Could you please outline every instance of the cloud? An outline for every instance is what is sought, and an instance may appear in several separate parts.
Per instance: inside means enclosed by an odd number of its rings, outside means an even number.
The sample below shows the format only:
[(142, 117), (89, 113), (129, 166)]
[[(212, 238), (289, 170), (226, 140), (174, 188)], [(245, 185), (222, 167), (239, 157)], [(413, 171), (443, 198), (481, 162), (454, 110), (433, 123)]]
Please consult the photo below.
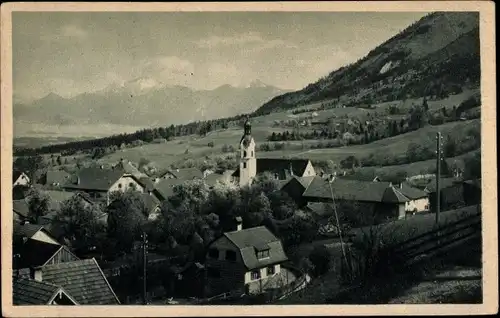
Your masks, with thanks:
[(279, 39), (269, 40), (264, 38), (257, 32), (250, 32), (242, 34), (235, 36), (217, 36), (213, 35), (205, 39), (201, 39), (194, 42), (198, 47), (211, 49), (226, 46), (253, 46), (253, 48), (244, 48), (254, 51), (261, 51), (267, 49), (278, 47), (289, 48), (296, 48), (297, 46), (291, 43), (288, 43), (283, 40)]
[(175, 56), (157, 56), (152, 58), (142, 60), (140, 64), (140, 76), (146, 78), (150, 78), (155, 80), (159, 83), (169, 85), (186, 85), (192, 80), (195, 70), (195, 65), (188, 60)]

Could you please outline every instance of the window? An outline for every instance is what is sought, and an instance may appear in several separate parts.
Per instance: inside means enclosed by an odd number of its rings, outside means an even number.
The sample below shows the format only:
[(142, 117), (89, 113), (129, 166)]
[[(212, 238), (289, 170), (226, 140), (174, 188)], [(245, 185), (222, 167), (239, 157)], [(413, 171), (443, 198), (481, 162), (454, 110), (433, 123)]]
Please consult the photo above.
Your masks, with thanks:
[(254, 154), (254, 151), (251, 151), (251, 155), (253, 158)]
[(245, 150), (243, 153), (243, 157), (246, 157), (247, 156), (247, 152)]
[(262, 251), (258, 251), (257, 254), (258, 259), (270, 258), (269, 257), (269, 250), (264, 250)]
[(243, 163), (243, 167), (245, 170), (246, 166), (246, 162)]
[(219, 251), (216, 249), (210, 249), (209, 252), (209, 257), (214, 259), (218, 259), (219, 255)]
[(236, 261), (236, 252), (232, 251), (226, 251), (226, 255), (225, 259), (231, 261)]
[(130, 182), (129, 185), (129, 187), (134, 187), (135, 186), (134, 183)]
[(118, 185), (118, 188), (122, 189), (120, 188), (122, 188), (122, 184), (120, 182)]
[(268, 266), (267, 269), (267, 275), (273, 275), (275, 273), (275, 269), (274, 266)]
[(251, 272), (251, 279), (254, 280), (260, 279), (261, 275), (260, 277), (260, 270), (255, 270)]

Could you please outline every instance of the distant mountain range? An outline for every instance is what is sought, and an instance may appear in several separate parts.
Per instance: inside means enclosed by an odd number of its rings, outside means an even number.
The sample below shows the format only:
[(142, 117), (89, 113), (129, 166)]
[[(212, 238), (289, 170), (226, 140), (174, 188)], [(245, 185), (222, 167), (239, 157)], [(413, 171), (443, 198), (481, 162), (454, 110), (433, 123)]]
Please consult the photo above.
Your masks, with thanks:
[(62, 126), (81, 125), (94, 126), (103, 124), (144, 127), (164, 126), (185, 123), (192, 121), (211, 119), (234, 116), (243, 113), (249, 113), (254, 111), (264, 103), (274, 97), (288, 91), (255, 80), (245, 87), (236, 87), (229, 85), (224, 85), (212, 90), (194, 90), (190, 88), (181, 86), (164, 86), (149, 78), (139, 78), (120, 85), (113, 85), (95, 93), (86, 93), (70, 98), (65, 98), (53, 93), (27, 104), (14, 104), (13, 113), (15, 125), (27, 125)]
[(373, 50), (357, 62), (339, 69), (298, 91), (277, 96), (257, 110), (256, 115), (282, 111), (317, 102), (331, 102), (342, 105), (371, 104), (414, 97), (442, 95), (447, 92), (455, 91), (467, 84), (479, 85), (480, 76), (479, 12), (435, 12), (424, 17)]

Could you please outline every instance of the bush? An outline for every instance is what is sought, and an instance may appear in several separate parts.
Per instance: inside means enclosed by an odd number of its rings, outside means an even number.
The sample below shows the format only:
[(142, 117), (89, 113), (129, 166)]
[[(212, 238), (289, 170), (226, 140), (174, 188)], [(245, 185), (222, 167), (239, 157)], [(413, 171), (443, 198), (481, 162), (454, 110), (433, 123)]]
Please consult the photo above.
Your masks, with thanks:
[(214, 142), (212, 141), (208, 143), (208, 147), (213, 148), (214, 146)]

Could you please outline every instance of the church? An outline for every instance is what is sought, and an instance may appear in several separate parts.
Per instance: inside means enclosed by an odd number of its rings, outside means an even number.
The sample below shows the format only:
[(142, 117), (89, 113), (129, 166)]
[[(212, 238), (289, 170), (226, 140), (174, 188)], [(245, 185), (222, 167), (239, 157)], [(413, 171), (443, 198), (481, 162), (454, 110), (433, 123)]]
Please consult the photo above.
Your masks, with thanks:
[(265, 172), (269, 172), (278, 180), (287, 180), (293, 176), (300, 177), (315, 176), (316, 173), (310, 160), (306, 159), (291, 159), (269, 158), (256, 158), (255, 143), (254, 139), (251, 134), (251, 125), (248, 118), (244, 125), (244, 133), (239, 143), (240, 159), (240, 165), (232, 175), (233, 178), (238, 181), (240, 187), (248, 186), (256, 176)]

